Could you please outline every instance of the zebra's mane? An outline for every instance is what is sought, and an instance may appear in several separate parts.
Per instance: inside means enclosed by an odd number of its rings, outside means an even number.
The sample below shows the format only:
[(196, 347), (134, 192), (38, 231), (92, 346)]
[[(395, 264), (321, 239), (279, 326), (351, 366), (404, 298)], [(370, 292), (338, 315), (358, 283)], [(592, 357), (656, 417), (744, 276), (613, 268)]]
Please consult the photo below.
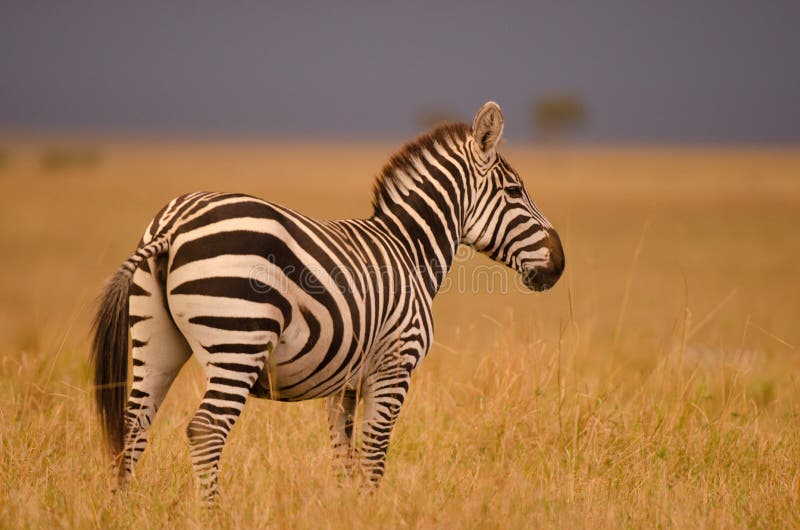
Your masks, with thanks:
[(402, 148), (392, 155), (388, 163), (383, 167), (374, 184), (372, 207), (377, 212), (381, 205), (389, 202), (389, 189), (398, 187), (403, 188), (405, 183), (401, 182), (407, 173), (407, 169), (413, 168), (416, 162), (424, 152), (432, 150), (436, 144), (451, 140), (458, 142), (464, 142), (469, 135), (471, 130), (470, 126), (465, 123), (448, 123), (439, 126), (432, 130), (419, 136), (406, 144)]

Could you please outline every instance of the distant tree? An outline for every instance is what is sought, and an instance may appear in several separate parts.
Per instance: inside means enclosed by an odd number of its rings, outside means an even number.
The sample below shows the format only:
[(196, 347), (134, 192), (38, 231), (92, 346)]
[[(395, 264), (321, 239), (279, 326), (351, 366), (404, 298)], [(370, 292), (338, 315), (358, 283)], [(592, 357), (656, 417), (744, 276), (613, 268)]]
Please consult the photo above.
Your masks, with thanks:
[(416, 112), (415, 123), (420, 129), (427, 130), (435, 127), (444, 123), (464, 121), (462, 117), (452, 110), (435, 106), (423, 106)]
[(569, 133), (583, 126), (587, 119), (588, 112), (586, 106), (579, 97), (567, 94), (555, 94), (537, 99), (533, 102), (531, 114), (532, 126), (537, 137), (550, 141), (561, 139)]

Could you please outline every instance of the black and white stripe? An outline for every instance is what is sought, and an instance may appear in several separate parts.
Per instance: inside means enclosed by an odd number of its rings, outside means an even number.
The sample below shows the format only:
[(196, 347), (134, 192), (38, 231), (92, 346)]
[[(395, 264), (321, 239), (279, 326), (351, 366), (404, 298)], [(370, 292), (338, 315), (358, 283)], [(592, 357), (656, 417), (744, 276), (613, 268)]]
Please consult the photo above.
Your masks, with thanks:
[[(348, 472), (355, 469), (376, 484), (383, 474), (390, 434), (409, 388), (411, 373), (428, 352), (432, 339), (431, 303), (451, 266), (458, 244), (471, 245), (520, 272), (527, 287), (541, 291), (555, 284), (565, 264), (558, 235), (533, 204), (516, 172), (494, 151), (502, 133), (502, 113), (492, 101), (481, 108), (472, 125), (445, 125), (409, 144), (393, 156), (376, 183), (372, 218), (318, 222), (287, 208), (241, 194), (194, 193), (173, 199), (150, 223), (137, 250), (107, 285), (95, 324), (94, 358), (97, 403), (112, 450), (121, 457), (120, 480), (124, 484), (145, 447), (148, 427), (179, 369), (193, 353), (205, 371), (207, 389), (188, 429), (193, 464), (205, 500), (215, 497), (220, 455), (229, 432), (250, 395), (289, 402), (327, 397), (333, 450)], [(128, 327), (132, 338), (133, 385), (125, 405)], [(363, 423), (354, 426), (354, 412), (359, 400), (365, 402)]]

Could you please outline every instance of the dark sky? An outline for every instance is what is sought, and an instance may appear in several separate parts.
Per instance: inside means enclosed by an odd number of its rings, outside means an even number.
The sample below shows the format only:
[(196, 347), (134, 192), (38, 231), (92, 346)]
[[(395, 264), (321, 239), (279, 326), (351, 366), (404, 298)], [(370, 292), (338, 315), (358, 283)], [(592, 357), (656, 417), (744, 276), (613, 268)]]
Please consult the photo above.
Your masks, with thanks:
[(296, 136), (308, 135), (365, 138), (403, 137), (418, 131), (417, 115), (423, 106), (449, 109), (468, 120), (484, 100), (496, 99), (505, 110), (508, 136), (519, 141), (531, 137), (530, 109), (532, 98), (561, 91), (581, 95), (590, 107), (590, 120), (579, 138), (592, 141), (749, 142), (800, 142), (800, 1), (672, 1), (434, 2), (397, 2), (392, 6), (369, 2), (179, 2), (175, 1), (99, 2), (0, 1), (0, 130)]

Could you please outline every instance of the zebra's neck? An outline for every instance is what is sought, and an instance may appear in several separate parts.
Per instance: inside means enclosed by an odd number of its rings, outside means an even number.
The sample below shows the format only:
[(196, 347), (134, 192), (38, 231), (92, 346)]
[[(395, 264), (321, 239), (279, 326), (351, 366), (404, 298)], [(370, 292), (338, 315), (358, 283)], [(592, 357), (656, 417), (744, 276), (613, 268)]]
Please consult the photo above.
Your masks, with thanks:
[(390, 164), (385, 167), (376, 186), (374, 204), (375, 211), (373, 219), (381, 224), (396, 237), (407, 250), (422, 281), (432, 298), (440, 289), (451, 267), (457, 247), (462, 238), (464, 201), (467, 164), (463, 150), (464, 126), (447, 126), (420, 138), (408, 145), (391, 159)]

